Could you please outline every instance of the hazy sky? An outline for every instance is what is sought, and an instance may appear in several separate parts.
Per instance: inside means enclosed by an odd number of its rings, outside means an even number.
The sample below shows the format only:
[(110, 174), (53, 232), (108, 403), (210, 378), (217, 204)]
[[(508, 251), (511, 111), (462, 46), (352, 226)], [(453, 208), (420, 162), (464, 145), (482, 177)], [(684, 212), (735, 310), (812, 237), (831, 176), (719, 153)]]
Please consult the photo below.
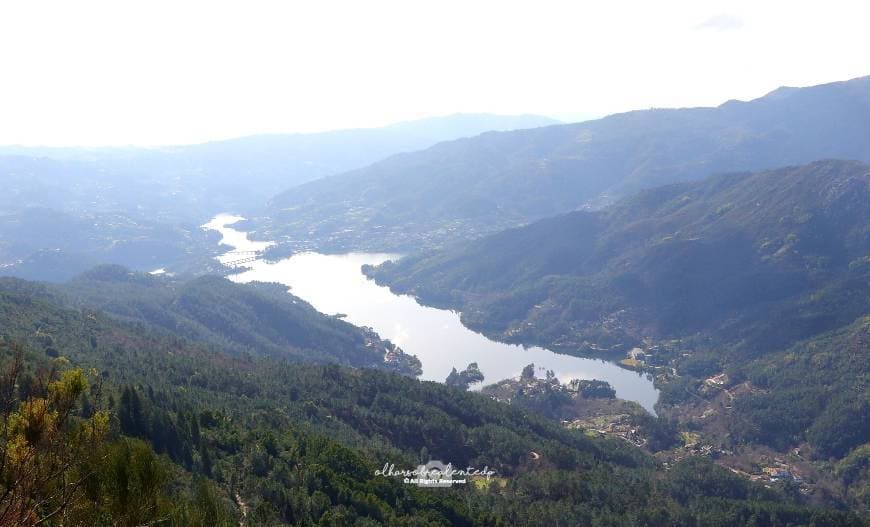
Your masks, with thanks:
[(346, 127), (377, 126), (396, 121), (457, 112), (532, 113), (568, 118), (643, 108), (718, 104), (730, 98), (753, 99), (781, 85), (804, 86), (870, 74), (870, 35), (866, 29), (870, 11), (865, 1), (595, 1), (476, 1), (279, 1), (71, 1), (3, 0), (0, 4), (0, 144), (160, 144), (193, 142), (262, 132), (315, 131)]

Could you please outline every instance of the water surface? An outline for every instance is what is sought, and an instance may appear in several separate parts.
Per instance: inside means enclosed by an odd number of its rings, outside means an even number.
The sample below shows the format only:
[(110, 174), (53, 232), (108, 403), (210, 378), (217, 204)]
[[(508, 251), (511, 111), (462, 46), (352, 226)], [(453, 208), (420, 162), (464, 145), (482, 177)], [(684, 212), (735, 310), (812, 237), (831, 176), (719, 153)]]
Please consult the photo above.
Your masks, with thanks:
[[(462, 370), (471, 362), (477, 362), (488, 383), (518, 376), (524, 366), (534, 362), (540, 375), (546, 370), (553, 370), (563, 383), (573, 378), (606, 380), (611, 384), (620, 398), (636, 401), (651, 412), (658, 395), (650, 380), (644, 375), (621, 368), (610, 362), (558, 354), (540, 347), (526, 347), (495, 342), (463, 326), (457, 312), (423, 306), (410, 296), (398, 295), (368, 279), (359, 269), (365, 264), (375, 265), (398, 256), (389, 254), (356, 253), (333, 255), (305, 252), (274, 262), (259, 260), (244, 263), (239, 272), (229, 278), (242, 283), (253, 281), (276, 282), (288, 286), (293, 293), (327, 315), (343, 314), (351, 324), (371, 327), (383, 338), (391, 340), (406, 352), (417, 356), (422, 361), (423, 373), (421, 378), (443, 382), (453, 367)], [(222, 233), (222, 243), (233, 248), (218, 258), (223, 262), (232, 262), (244, 257), (247, 251), (261, 251), (273, 244), (249, 240), (246, 234), (229, 226), (243, 218), (236, 216), (220, 215), (204, 226)]]

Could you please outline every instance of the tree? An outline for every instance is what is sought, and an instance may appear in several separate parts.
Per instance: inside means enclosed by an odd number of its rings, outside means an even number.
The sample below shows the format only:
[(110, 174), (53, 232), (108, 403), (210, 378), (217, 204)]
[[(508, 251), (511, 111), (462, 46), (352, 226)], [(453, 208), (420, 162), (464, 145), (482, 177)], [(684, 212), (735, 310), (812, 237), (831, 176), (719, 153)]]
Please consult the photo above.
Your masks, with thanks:
[(459, 373), (455, 367), (453, 367), (450, 373), (446, 379), (445, 382), (447, 385), (457, 387), (460, 385), (461, 381)]
[(84, 485), (91, 473), (85, 468), (93, 460), (109, 429), (109, 415), (104, 411), (95, 411), (89, 419), (77, 416), (77, 402), (88, 387), (85, 373), (78, 368), (61, 372), (57, 368), (64, 363), (56, 360), (52, 369), (36, 377), (28, 395), (22, 398), (16, 389), (16, 382), (22, 371), (23, 348), (14, 346), (15, 357), (2, 380), (2, 414), (0, 426), (0, 525), (33, 526), (44, 524), (66, 512), (82, 497)]
[(466, 369), (461, 372), (457, 372), (456, 367), (452, 368), (451, 372), (444, 382), (448, 385), (462, 389), (467, 390), (471, 384), (482, 382), (484, 380), (484, 376), (476, 362), (473, 362), (468, 365)]
[(526, 380), (532, 380), (535, 376), (535, 367), (533, 362), (522, 369), (521, 375), (521, 379)]
[(133, 436), (141, 437), (146, 434), (146, 425), (143, 410), (142, 401), (134, 387), (129, 386), (124, 388), (122, 393), (118, 410), (118, 416), (122, 431), (126, 434)]

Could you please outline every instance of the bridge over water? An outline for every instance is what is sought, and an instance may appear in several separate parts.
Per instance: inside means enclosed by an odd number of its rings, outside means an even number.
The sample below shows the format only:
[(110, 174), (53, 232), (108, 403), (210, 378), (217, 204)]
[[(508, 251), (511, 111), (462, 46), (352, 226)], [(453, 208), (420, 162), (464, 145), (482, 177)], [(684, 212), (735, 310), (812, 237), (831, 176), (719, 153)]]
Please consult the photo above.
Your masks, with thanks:
[(232, 267), (255, 261), (262, 255), (263, 251), (231, 251), (222, 255), (223, 258), (230, 257), (234, 258), (231, 260), (222, 260), (222, 263), (227, 266)]

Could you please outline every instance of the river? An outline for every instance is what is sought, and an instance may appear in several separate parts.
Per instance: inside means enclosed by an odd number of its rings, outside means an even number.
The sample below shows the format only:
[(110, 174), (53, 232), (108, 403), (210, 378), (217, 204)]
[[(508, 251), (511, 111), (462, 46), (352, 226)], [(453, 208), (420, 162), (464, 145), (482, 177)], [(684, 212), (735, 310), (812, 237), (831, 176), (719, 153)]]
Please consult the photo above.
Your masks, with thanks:
[[(352, 253), (337, 255), (304, 252), (273, 262), (260, 259), (245, 262), (230, 279), (240, 283), (255, 281), (274, 282), (288, 286), (291, 292), (327, 315), (341, 314), (352, 324), (371, 327), (382, 337), (389, 340), (420, 359), (423, 369), (422, 379), (443, 382), (453, 366), (462, 371), (470, 362), (477, 362), (488, 383), (517, 376), (526, 364), (535, 363), (539, 376), (546, 370), (553, 370), (562, 383), (574, 378), (603, 380), (610, 383), (619, 398), (635, 401), (651, 412), (659, 394), (647, 376), (620, 367), (611, 362), (556, 353), (540, 347), (526, 347), (496, 342), (463, 326), (457, 312), (419, 305), (413, 297), (395, 294), (370, 280), (360, 271), (363, 264), (379, 264), (398, 255), (371, 253)], [(217, 258), (224, 263), (246, 259), (248, 251), (263, 251), (272, 243), (250, 240), (245, 233), (231, 227), (242, 217), (223, 214), (215, 217), (203, 227), (218, 231), (222, 236), (221, 244), (233, 249)]]

